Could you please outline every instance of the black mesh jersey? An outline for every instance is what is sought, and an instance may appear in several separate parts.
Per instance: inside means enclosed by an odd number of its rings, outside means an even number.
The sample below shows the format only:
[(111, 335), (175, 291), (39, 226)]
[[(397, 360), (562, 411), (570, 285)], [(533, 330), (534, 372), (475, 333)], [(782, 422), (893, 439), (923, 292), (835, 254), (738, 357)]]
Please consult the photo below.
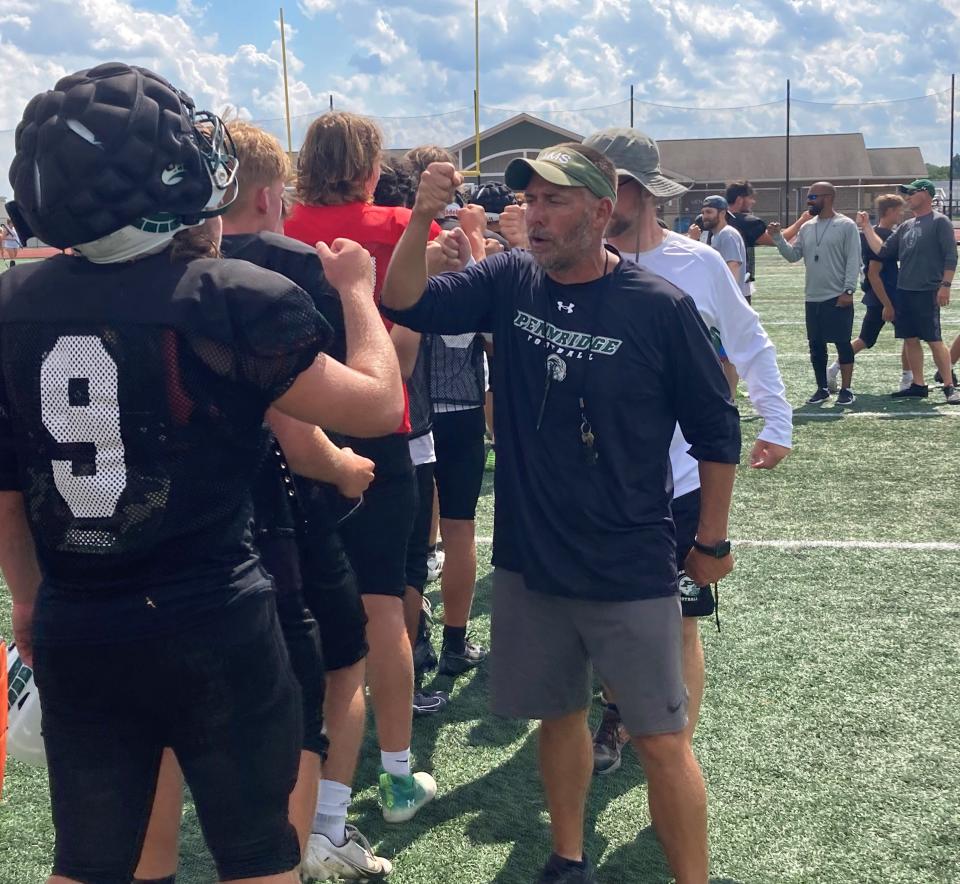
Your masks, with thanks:
[(436, 335), (433, 343), (431, 373), (431, 395), (434, 405), (447, 405), (465, 407), (483, 406), (485, 399), (484, 362), (482, 340), (479, 335), (473, 334), (457, 335)]
[[(333, 335), (325, 350), (333, 357), (342, 362), (346, 360), (346, 343), (342, 308), (339, 294), (326, 279), (321, 262), (315, 250), (300, 241), (273, 232), (265, 231), (252, 234), (233, 234), (222, 237), (222, 252), (228, 257), (244, 260), (285, 276), (309, 294), (318, 310), (333, 329)], [(296, 507), (291, 510), (289, 472), (277, 472), (276, 453), (276, 448), (263, 464), (264, 475), (258, 478), (255, 489), (258, 530), (270, 532), (271, 526), (280, 528), (300, 512)], [(302, 478), (294, 485), (319, 533), (321, 524), (328, 530), (334, 530), (342, 499), (335, 486)], [(333, 436), (334, 441), (340, 444), (340, 437)]]
[(322, 264), (315, 250), (299, 241), (280, 234), (266, 231), (253, 234), (235, 234), (223, 236), (222, 250), (225, 257), (244, 260), (287, 277), (310, 295), (317, 309), (333, 329), (333, 336), (326, 349), (331, 356), (344, 363), (346, 359), (346, 346), (342, 308), (339, 294), (326, 279)]
[(409, 402), (411, 428), (408, 438), (413, 439), (431, 433), (433, 422), (433, 412), (430, 385), (430, 373), (432, 361), (432, 352), (433, 336), (429, 334), (422, 334), (416, 362), (412, 373), (406, 384)]
[[(0, 276), (0, 487), (23, 491), (45, 580), (40, 602), (86, 600), (86, 606), (68, 605), (73, 614), (126, 610), (125, 634), (148, 631), (222, 604), (238, 592), (267, 582), (250, 544), (251, 482), (264, 453), (264, 410), (312, 363), (331, 331), (306, 294), (288, 280), (240, 261), (203, 259), (176, 263), (163, 253), (132, 263), (100, 266), (66, 255), (19, 267)], [(77, 615), (71, 629), (61, 607), (37, 605), (52, 615), (48, 621), (38, 613), (38, 633), (95, 640), (96, 626)], [(102, 628), (115, 636), (116, 622)]]

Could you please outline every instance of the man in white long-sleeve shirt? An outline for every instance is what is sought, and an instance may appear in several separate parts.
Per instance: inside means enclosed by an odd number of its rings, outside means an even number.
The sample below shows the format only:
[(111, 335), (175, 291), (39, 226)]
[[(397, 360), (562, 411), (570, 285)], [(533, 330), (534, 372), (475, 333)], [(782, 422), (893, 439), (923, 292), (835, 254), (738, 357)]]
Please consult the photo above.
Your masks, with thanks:
[[(663, 229), (657, 224), (656, 201), (680, 196), (687, 188), (661, 175), (658, 148), (653, 140), (636, 130), (613, 128), (591, 135), (584, 143), (604, 153), (617, 167), (619, 182), (617, 205), (607, 230), (607, 241), (621, 251), (622, 256), (665, 278), (692, 297), (717, 347), (721, 346), (745, 382), (753, 403), (765, 421), (751, 454), (750, 463), (753, 468), (772, 469), (788, 454), (792, 443), (792, 408), (787, 402), (773, 344), (761, 326), (758, 314), (746, 303), (722, 256), (709, 246)], [(683, 674), (690, 695), (687, 733), (692, 740), (704, 689), (705, 665), (697, 618), (713, 615), (716, 605), (710, 587), (698, 587), (686, 578), (679, 563), (683, 614)], [(695, 535), (700, 506), (697, 462), (687, 453), (689, 446), (677, 427), (670, 449), (674, 485), (673, 514), (676, 530), (678, 564), (696, 541)], [(609, 702), (594, 741), (595, 772), (604, 773), (617, 769), (624, 741), (615, 704)]]

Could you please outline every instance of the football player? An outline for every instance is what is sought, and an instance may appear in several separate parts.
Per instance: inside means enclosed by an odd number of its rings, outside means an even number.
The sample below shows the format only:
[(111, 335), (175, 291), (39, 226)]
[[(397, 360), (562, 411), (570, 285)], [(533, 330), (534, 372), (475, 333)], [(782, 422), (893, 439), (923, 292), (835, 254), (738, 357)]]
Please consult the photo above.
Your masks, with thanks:
[[(409, 820), (435, 796), (436, 784), (427, 772), (412, 772), (410, 753), (414, 677), (412, 653), (405, 620), (406, 550), (414, 515), (416, 487), (407, 438), (411, 426), (407, 408), (400, 423), (378, 439), (350, 441), (355, 450), (376, 462), (376, 477), (357, 516), (343, 525), (340, 533), (357, 578), (367, 618), (368, 659), (367, 674), (381, 752), (379, 787), (382, 814), (389, 823)], [(373, 121), (350, 113), (330, 112), (316, 119), (309, 128), (298, 160), (297, 203), (285, 225), (286, 234), (309, 245), (348, 236), (368, 248), (374, 258), (374, 290), (377, 301), (386, 269), (411, 213), (406, 208), (375, 206), (370, 202), (379, 178), (383, 138)], [(321, 816), (339, 819), (346, 813), (349, 786), (328, 803), (321, 786)], [(434, 239), (441, 230), (433, 223), (429, 236)]]
[(396, 356), (372, 302), (370, 256), (356, 244), (339, 241), (320, 249), (327, 277), (341, 295), (346, 331), (359, 344), (344, 366), (322, 354), (331, 332), (307, 294), (289, 280), (243, 262), (216, 260), (221, 214), (236, 193), (237, 160), (222, 123), (160, 77), (143, 69), (111, 62), (67, 77), (29, 102), (17, 131), (10, 212), (18, 231), (79, 254), (16, 268), (0, 277), (0, 496), (3, 508), (28, 519), (43, 577), (34, 601), (29, 581), (14, 581), (16, 633), (30, 635), (34, 670), (42, 701), (56, 846), (51, 884), (126, 884), (132, 877), (147, 823), (163, 747), (170, 746), (185, 774), (220, 880), (294, 884), (300, 851), (287, 811), (303, 739), (299, 691), (280, 632), (271, 582), (254, 552), (250, 524), (252, 479), (263, 454), (263, 416), (272, 407), (290, 417), (357, 436), (382, 436), (402, 418), (402, 389)]
[[(317, 811), (318, 782), (324, 794), (321, 801), (341, 806), (329, 798), (344, 788), (349, 794), (365, 726), (364, 674), (366, 652), (365, 617), (355, 579), (335, 530), (340, 503), (361, 497), (373, 477), (373, 461), (333, 444), (319, 429), (288, 419), (280, 423), (272, 420), (281, 444), (264, 466), (254, 499), (258, 526), (258, 547), (277, 588), (281, 624), (302, 693), (305, 724), (300, 776), (291, 797), (290, 816), (300, 839), (304, 873), (323, 880), (333, 875), (380, 878), (393, 870), (390, 861), (375, 855), (365, 837), (345, 820), (348, 801), (343, 802), (343, 816), (324, 827), (329, 834), (311, 833)], [(248, 123), (234, 121), (227, 126), (243, 172), (236, 199), (223, 215), (222, 252), (280, 273), (303, 288), (336, 332), (328, 352), (342, 359), (353, 342), (345, 339), (339, 294), (330, 286), (315, 250), (281, 234), (285, 208), (284, 188), (290, 163), (277, 138)], [(169, 882), (176, 867), (182, 790), (175, 762), (165, 759), (153, 812), (135, 882)], [(322, 663), (312, 659), (311, 638), (318, 622)], [(287, 457), (298, 476), (282, 475)], [(287, 505), (297, 488), (296, 513)], [(321, 754), (325, 755), (323, 782), (319, 781)], [(303, 476), (326, 484), (304, 483)]]

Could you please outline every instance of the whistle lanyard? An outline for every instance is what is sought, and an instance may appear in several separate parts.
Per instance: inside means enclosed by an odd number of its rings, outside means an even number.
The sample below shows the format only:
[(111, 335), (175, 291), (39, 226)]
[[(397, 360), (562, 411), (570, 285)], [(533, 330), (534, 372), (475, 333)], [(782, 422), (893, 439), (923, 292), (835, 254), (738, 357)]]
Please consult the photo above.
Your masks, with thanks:
[[(602, 295), (598, 293), (591, 319), (586, 363), (582, 375), (578, 400), (580, 415), (580, 443), (585, 462), (590, 466), (596, 466), (599, 456), (596, 446), (596, 436), (590, 420), (586, 402), (589, 367), (592, 358), (598, 321), (604, 296), (609, 292), (613, 270), (608, 273), (610, 252), (605, 250), (603, 274), (605, 282), (602, 288)], [(549, 354), (545, 363), (545, 384), (536, 424), (538, 433), (541, 428), (553, 380), (553, 370)], [(545, 286), (547, 297), (545, 317), (550, 324), (554, 324), (551, 295)], [(547, 340), (546, 333), (543, 340)]]

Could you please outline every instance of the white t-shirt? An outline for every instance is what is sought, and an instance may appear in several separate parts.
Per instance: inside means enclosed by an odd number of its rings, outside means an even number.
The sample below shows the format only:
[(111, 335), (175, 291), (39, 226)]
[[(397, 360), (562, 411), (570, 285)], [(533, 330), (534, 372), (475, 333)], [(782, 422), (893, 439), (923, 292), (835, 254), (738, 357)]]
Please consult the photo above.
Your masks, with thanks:
[[(652, 250), (636, 254), (623, 253), (623, 257), (664, 278), (692, 297), (713, 339), (719, 338), (729, 359), (745, 382), (752, 402), (765, 421), (759, 439), (788, 447), (792, 446), (792, 409), (786, 398), (784, 386), (776, 360), (776, 351), (760, 322), (758, 314), (747, 304), (721, 255), (709, 246), (672, 232), (666, 232), (663, 242)], [(671, 443), (670, 455), (674, 481), (674, 498), (698, 489), (700, 483), (697, 461), (688, 454), (689, 446), (678, 426)]]

